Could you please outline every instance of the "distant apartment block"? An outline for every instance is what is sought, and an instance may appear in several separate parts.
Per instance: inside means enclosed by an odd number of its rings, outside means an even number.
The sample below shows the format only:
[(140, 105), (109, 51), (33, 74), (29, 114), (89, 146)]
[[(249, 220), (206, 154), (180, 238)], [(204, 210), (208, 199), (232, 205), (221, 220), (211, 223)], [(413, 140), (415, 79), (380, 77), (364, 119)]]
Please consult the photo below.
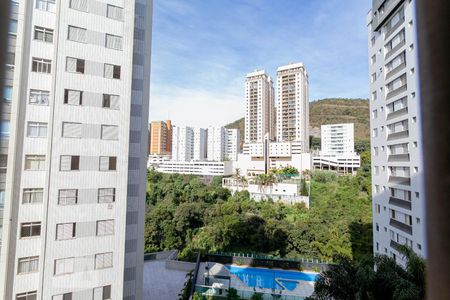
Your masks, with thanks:
[(262, 70), (260, 71), (255, 71), (247, 74), (245, 84), (246, 109), (245, 118), (245, 142), (248, 143), (262, 142), (267, 133), (271, 139), (275, 137), (275, 118), (274, 95), (273, 81), (266, 73), (266, 72)]
[(164, 173), (186, 174), (188, 175), (211, 176), (227, 176), (232, 175), (233, 171), (233, 161), (176, 161), (170, 160), (172, 161), (166, 161), (153, 166), (158, 171)]
[(303, 151), (308, 153), (309, 149), (309, 105), (308, 82), (308, 75), (305, 68), (302, 63), (296, 63), (279, 67), (277, 71), (277, 140), (280, 142), (298, 142), (302, 143)]
[(223, 161), (225, 156), (226, 138), (226, 129), (223, 127), (208, 127), (207, 132), (207, 161)]
[(415, 0), (395, 0), (387, 1), (373, 0), (372, 10), (368, 14), (368, 30), (370, 97), (370, 114), (372, 167), (373, 225), (373, 243), (374, 253), (388, 254), (401, 263), (402, 257), (397, 250), (397, 245), (407, 245), (419, 254), (425, 256), (424, 203), (422, 180), (422, 153), (420, 110), (420, 100), (418, 91), (416, 23), (415, 14)]
[(237, 159), (240, 147), (240, 133), (238, 129), (225, 129), (225, 134), (226, 138), (225, 143), (225, 159), (228, 160), (237, 161)]
[(89, 0), (77, 1), (36, 0), (32, 1), (10, 1), (12, 6), (8, 42), (9, 49), (3, 96), (9, 102), (2, 118), (0, 160), (2, 173), (0, 179), (0, 199), (4, 199), (4, 212), (0, 262), (0, 299), (127, 299), (142, 299), (146, 163), (148, 149), (148, 115), (152, 13), (152, 0), (106, 1)]
[(149, 147), (149, 154), (164, 155), (170, 155), (172, 146), (172, 127), (170, 119), (165, 121), (155, 121), (151, 122), (149, 130), (150, 134)]
[(189, 161), (193, 159), (194, 151), (194, 130), (192, 127), (184, 126), (173, 126), (172, 131), (172, 160), (177, 161)]
[(207, 130), (202, 128), (194, 128), (193, 131), (194, 136), (193, 147), (193, 160), (196, 161), (205, 161), (207, 158)]
[(349, 154), (354, 153), (354, 123), (347, 123), (345, 124), (335, 124), (321, 125), (321, 155), (338, 155)]

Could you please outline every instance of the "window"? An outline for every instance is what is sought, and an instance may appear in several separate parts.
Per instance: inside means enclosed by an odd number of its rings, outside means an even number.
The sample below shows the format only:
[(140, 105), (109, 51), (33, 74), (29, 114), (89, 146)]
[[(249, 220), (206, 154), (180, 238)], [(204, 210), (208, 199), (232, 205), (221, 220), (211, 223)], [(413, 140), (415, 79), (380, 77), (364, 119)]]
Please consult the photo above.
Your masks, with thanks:
[(99, 236), (113, 235), (114, 233), (114, 220), (100, 220), (102, 221), (97, 221), (97, 226), (96, 235)]
[(372, 111), (372, 118), (374, 119), (378, 117), (378, 112), (376, 109)]
[(38, 271), (39, 261), (39, 256), (32, 256), (34, 257), (29, 257), (19, 258), (18, 263), (18, 274), (23, 274), (36, 272)]
[(17, 27), (18, 21), (16, 20), (10, 19), (9, 22), (8, 33), (14, 35), (18, 34), (17, 33)]
[(376, 55), (373, 55), (371, 58), (371, 64), (377, 63), (376, 62)]
[(33, 56), (32, 61), (32, 72), (45, 73), (50, 74), (51, 72), (51, 60), (39, 58), (34, 58)]
[(56, 240), (65, 240), (74, 238), (76, 235), (76, 223), (64, 223), (60, 224), (57, 224), (56, 229)]
[(13, 86), (4, 86), (3, 89), (3, 101), (6, 103), (11, 103), (12, 99)]
[(35, 237), (36, 237), (40, 236), (41, 232), (41, 222), (31, 222), (27, 223), (22, 223), (21, 226), (20, 234), (20, 238)]
[(377, 78), (376, 73), (373, 73), (371, 76), (371, 82), (374, 83), (375, 82)]
[(404, 51), (401, 53), (392, 60), (386, 65), (386, 72), (389, 72), (393, 70), (406, 62), (406, 58), (405, 51)]
[(16, 294), (16, 300), (36, 300), (37, 298), (37, 291), (33, 291), (29, 292)]
[(70, 0), (70, 8), (85, 12), (89, 11), (88, 10), (87, 0)]
[(42, 105), (48, 105), (49, 103), (49, 99), (50, 93), (49, 91), (32, 89), (30, 91), (29, 103), (31, 104)]
[(79, 170), (80, 158), (80, 156), (73, 156), (63, 155), (65, 156), (61, 156), (60, 167), (60, 171), (70, 171)]
[(5, 190), (0, 190), (0, 208), (3, 208), (4, 207), (5, 199)]
[(87, 30), (84, 28), (82, 28), (68, 25), (68, 40), (84, 43), (86, 43), (87, 39)]
[(73, 205), (77, 204), (78, 190), (76, 189), (61, 189), (63, 190), (59, 190), (58, 197), (58, 204), (61, 205)]
[(34, 39), (37, 40), (38, 40), (51, 43), (53, 42), (53, 35), (54, 31), (53, 29), (45, 28), (46, 27), (35, 26), (34, 29)]
[(106, 140), (118, 140), (118, 126), (108, 125), (101, 125), (101, 139)]
[(63, 122), (62, 131), (62, 136), (66, 138), (81, 138), (82, 128), (82, 124), (80, 123), (67, 122)]
[(84, 74), (85, 68), (85, 60), (76, 58), (68, 57), (67, 56), (66, 67), (66, 71), (68, 72)]
[(64, 104), (75, 105), (82, 105), (83, 95), (83, 91), (65, 89), (64, 96)]
[(109, 5), (108, 3), (107, 8), (107, 17), (110, 18), (118, 20), (123, 20), (123, 8), (117, 7), (118, 6)]
[(402, 30), (391, 39), (385, 46), (385, 52), (388, 53), (396, 47), (396, 46), (405, 41), (405, 32), (406, 31)]
[(99, 269), (110, 268), (113, 266), (113, 253), (111, 252), (107, 253), (95, 254), (95, 269)]
[(65, 258), (63, 259), (56, 259), (55, 262), (54, 271), (54, 275), (60, 275), (73, 273), (74, 267), (74, 258)]
[(403, 75), (395, 79), (386, 85), (388, 93), (396, 90), (403, 87), (404, 85), (405, 87), (407, 83), (406, 74), (403, 74)]
[(102, 188), (98, 189), (98, 203), (110, 203), (115, 202), (115, 188)]
[(28, 122), (27, 127), (27, 137), (31, 137), (44, 138), (47, 136), (47, 123), (37, 122)]
[(395, 27), (397, 24), (404, 20), (404, 14), (403, 10), (400, 10), (392, 16), (390, 20), (388, 21), (387, 22), (385, 26), (386, 26), (386, 31), (388, 31)]
[(110, 49), (121, 50), (122, 50), (122, 37), (115, 35), (110, 34), (106, 34), (106, 38), (105, 47)]
[(52, 298), (52, 300), (72, 300), (72, 292), (68, 292), (70, 293), (58, 294), (60, 295), (54, 295)]
[(104, 94), (103, 95), (103, 102), (102, 107), (104, 108), (119, 109), (119, 97), (118, 95)]
[(372, 131), (372, 137), (377, 137), (378, 135), (378, 129), (376, 128), (375, 127)]
[(45, 156), (43, 155), (26, 155), (25, 158), (25, 170), (34, 171), (40, 171), (45, 170)]
[(23, 190), (23, 196), (22, 203), (25, 204), (42, 203), (43, 201), (43, 189), (41, 188), (27, 188)]
[(10, 133), (10, 122), (8, 121), (1, 121), (0, 124), (0, 137), (9, 137)]
[(36, 0), (36, 8), (39, 9), (51, 12), (55, 12), (55, 1), (57, 0)]
[(116, 65), (108, 64), (104, 64), (104, 77), (112, 79), (112, 78), (116, 79), (120, 79), (121, 67)]
[(106, 285), (108, 286), (98, 287), (94, 288), (93, 293), (93, 300), (110, 300), (111, 298), (111, 285)]
[(7, 164), (8, 156), (5, 154), (0, 154), (0, 173), (6, 173), (7, 169)]
[(100, 159), (99, 171), (115, 171), (116, 169), (116, 164), (117, 158), (115, 157), (111, 157), (101, 156)]

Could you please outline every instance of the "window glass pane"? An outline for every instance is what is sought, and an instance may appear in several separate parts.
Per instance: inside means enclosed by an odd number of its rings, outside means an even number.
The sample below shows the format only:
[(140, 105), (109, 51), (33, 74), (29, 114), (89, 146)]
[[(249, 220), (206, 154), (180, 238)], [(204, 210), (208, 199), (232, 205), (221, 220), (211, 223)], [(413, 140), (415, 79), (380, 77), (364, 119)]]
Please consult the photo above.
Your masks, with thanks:
[(10, 122), (8, 121), (1, 121), (0, 124), (0, 137), (9, 137), (10, 131)]
[(12, 101), (12, 94), (13, 90), (12, 86), (4, 86), (3, 91), (3, 98), (4, 102), (9, 103)]

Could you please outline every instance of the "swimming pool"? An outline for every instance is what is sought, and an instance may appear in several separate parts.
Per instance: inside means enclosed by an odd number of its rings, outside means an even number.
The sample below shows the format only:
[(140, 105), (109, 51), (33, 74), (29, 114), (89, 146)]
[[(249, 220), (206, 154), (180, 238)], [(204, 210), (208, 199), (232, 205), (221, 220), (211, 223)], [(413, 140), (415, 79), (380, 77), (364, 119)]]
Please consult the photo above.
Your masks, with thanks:
[(291, 291), (295, 289), (299, 281), (305, 281), (312, 282), (316, 281), (318, 274), (312, 273), (307, 273), (296, 271), (278, 270), (246, 267), (230, 266), (225, 267), (233, 274), (239, 277), (241, 281), (249, 287), (266, 288), (280, 290), (289, 290)]

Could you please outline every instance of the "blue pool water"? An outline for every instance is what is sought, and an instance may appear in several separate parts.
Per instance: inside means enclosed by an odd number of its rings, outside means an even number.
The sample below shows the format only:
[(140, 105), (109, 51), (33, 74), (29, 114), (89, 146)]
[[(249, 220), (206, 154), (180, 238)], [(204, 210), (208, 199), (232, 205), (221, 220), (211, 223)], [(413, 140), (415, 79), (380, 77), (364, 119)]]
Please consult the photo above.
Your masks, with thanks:
[[(242, 282), (251, 287), (266, 288), (280, 290), (288, 289), (289, 290), (293, 290), (296, 288), (298, 281), (316, 281), (318, 274), (300, 272), (298, 271), (291, 271), (267, 269), (245, 267), (229, 266), (225, 266), (229, 271), (240, 278)], [(282, 286), (277, 282), (278, 280), (282, 285)]]

